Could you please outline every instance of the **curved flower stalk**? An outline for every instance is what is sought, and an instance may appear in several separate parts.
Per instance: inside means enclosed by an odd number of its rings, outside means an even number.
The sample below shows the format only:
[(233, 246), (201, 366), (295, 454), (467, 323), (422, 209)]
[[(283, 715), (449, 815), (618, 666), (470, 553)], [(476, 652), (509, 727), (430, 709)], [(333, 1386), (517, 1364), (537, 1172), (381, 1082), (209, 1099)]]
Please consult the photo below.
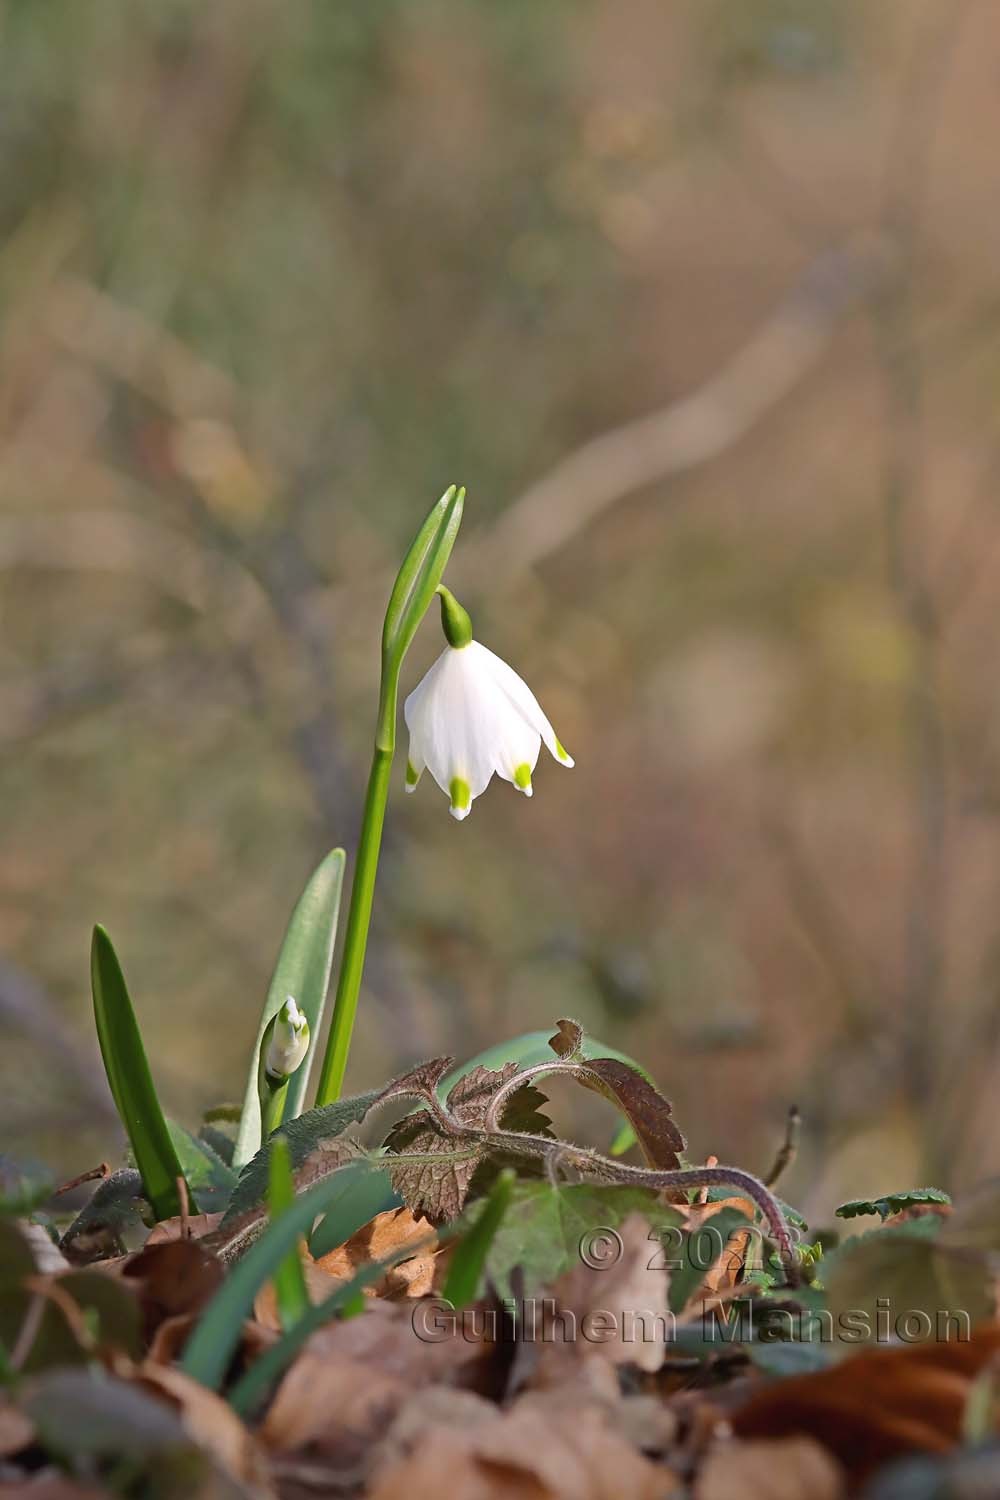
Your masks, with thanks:
[(425, 767), (450, 800), (450, 811), (458, 821), (467, 817), (473, 800), (484, 791), (495, 773), (529, 797), (533, 794), (532, 777), (543, 742), (558, 763), (571, 768), (574, 762), (560, 742), (530, 688), (507, 663), (473, 638), (470, 617), (446, 587), (438, 587), (447, 646), (404, 704), (404, 717), (410, 736), (406, 789), (413, 792)]
[(399, 681), (403, 659), (440, 582), (462, 520), (465, 491), (452, 485), (438, 500), (412, 542), (398, 574), (388, 604), (383, 628), (381, 681), (371, 769), (367, 789), (333, 1015), (317, 1089), (316, 1104), (325, 1105), (340, 1097), (361, 985), (395, 741)]

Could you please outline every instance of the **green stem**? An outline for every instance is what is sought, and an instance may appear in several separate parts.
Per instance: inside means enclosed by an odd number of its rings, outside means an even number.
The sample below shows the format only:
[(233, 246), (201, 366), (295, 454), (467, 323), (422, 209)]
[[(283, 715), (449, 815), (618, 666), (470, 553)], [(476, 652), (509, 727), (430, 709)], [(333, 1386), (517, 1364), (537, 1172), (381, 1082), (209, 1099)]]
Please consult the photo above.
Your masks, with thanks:
[[(317, 1107), (328, 1104), (339, 1098), (345, 1073), (362, 978), (393, 756), (392, 743), (385, 748), (376, 743), (368, 784), (333, 1015), (316, 1096)], [(382, 734), (381, 739), (391, 738)]]
[(274, 1085), (268, 1079), (265, 1084), (265, 1096), (261, 1100), (261, 1143), (266, 1143), (272, 1132), (282, 1124), (288, 1088), (288, 1080), (284, 1079), (280, 1084)]

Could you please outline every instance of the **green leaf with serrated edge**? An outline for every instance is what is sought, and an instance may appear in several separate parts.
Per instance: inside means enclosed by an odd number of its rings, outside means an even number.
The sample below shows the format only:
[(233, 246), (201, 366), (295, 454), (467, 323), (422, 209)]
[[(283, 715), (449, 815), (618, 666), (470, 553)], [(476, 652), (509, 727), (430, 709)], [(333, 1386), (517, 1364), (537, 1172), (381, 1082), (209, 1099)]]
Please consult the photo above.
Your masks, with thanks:
[[(280, 1320), (284, 1330), (292, 1328), (310, 1304), (302, 1261), (297, 1241), (280, 1262), (274, 1276), (274, 1285)], [(287, 1142), (279, 1138), (272, 1142), (269, 1160), (269, 1182), (268, 1213), (273, 1224), (294, 1204), (295, 1190), (291, 1172)]]
[(237, 1181), (237, 1173), (222, 1160), (209, 1143), (194, 1136), (182, 1126), (171, 1120), (167, 1120), (168, 1128), (189, 1187), (194, 1191), (200, 1212), (211, 1213), (224, 1211)]
[(218, 1389), (241, 1336), (243, 1320), (249, 1315), (258, 1291), (274, 1274), (284, 1258), (300, 1237), (309, 1233), (315, 1220), (329, 1208), (346, 1189), (361, 1181), (371, 1169), (366, 1161), (346, 1164), (328, 1178), (298, 1196), (278, 1220), (271, 1224), (232, 1269), (226, 1280), (207, 1307), (187, 1345), (180, 1366), (185, 1373), (211, 1389)]
[[(400, 1120), (385, 1138), (386, 1164), (396, 1188), (411, 1211), (439, 1224), (458, 1218), (472, 1189), (487, 1191), (493, 1176), (507, 1162), (502, 1149), (478, 1137), (443, 1134), (424, 1108)], [(483, 1130), (490, 1105), (498, 1089), (517, 1074), (517, 1064), (509, 1063), (498, 1072), (479, 1067), (465, 1073), (447, 1093), (448, 1110), (459, 1123), (473, 1130)], [(549, 1119), (539, 1111), (545, 1099), (530, 1083), (517, 1089), (504, 1102), (499, 1122), (502, 1129), (521, 1133), (551, 1135)], [(394, 1161), (395, 1155), (420, 1159)], [(518, 1158), (518, 1165), (525, 1171), (524, 1158)]]
[(473, 1224), (462, 1237), (454, 1250), (443, 1290), (443, 1297), (456, 1308), (463, 1308), (475, 1300), (481, 1281), (488, 1253), (509, 1206), (516, 1181), (516, 1173), (509, 1168), (500, 1173)]
[(837, 1217), (848, 1218), (870, 1215), (877, 1215), (883, 1220), (910, 1207), (926, 1203), (951, 1204), (951, 1199), (948, 1194), (936, 1188), (912, 1189), (878, 1198), (853, 1200), (840, 1205), (835, 1211)]
[[(325, 1143), (334, 1140), (351, 1125), (360, 1123), (384, 1091), (374, 1090), (365, 1094), (339, 1100), (330, 1105), (309, 1111), (285, 1122), (278, 1131), (288, 1143), (293, 1171), (302, 1166), (308, 1157)], [(259, 1207), (267, 1197), (269, 1144), (265, 1143), (241, 1171), (220, 1228), (225, 1229), (233, 1220)]]
[(311, 876), (292, 913), (282, 944), (263, 1008), (250, 1061), (241, 1117), (233, 1157), (234, 1166), (241, 1167), (254, 1156), (262, 1144), (258, 1080), (261, 1043), (266, 1029), (289, 995), (293, 996), (309, 1022), (311, 1043), (305, 1060), (289, 1081), (284, 1118), (291, 1119), (302, 1113), (312, 1062), (318, 1042), (328, 989), (338, 920), (345, 859), (344, 850), (337, 848), (327, 855)]
[(486, 1273), (502, 1299), (514, 1296), (512, 1276), (519, 1269), (523, 1277), (523, 1296), (534, 1296), (564, 1272), (578, 1266), (591, 1250), (591, 1239), (597, 1231), (614, 1231), (632, 1213), (639, 1212), (650, 1221), (650, 1257), (663, 1257), (666, 1247), (660, 1236), (676, 1230), (683, 1222), (679, 1211), (660, 1202), (656, 1194), (646, 1189), (622, 1186), (597, 1186), (585, 1183), (554, 1187), (546, 1182), (519, 1182), (513, 1189), (509, 1206), (486, 1254)]
[(20, 1165), (7, 1156), (0, 1154), (0, 1216), (22, 1217), (29, 1214), (50, 1197), (56, 1182), (48, 1169), (34, 1164)]
[(110, 938), (101, 926), (94, 928), (91, 957), (91, 971), (94, 1011), (98, 1038), (110, 1089), (145, 1187), (145, 1191), (158, 1220), (179, 1215), (181, 1206), (176, 1181), (183, 1173), (160, 1106), (124, 977)]
[(942, 1246), (934, 1225), (927, 1227), (927, 1219), (917, 1219), (896, 1227), (877, 1230), (850, 1240), (824, 1258), (824, 1289), (835, 1341), (843, 1348), (882, 1343), (902, 1335), (907, 1343), (967, 1337), (967, 1330), (993, 1317), (995, 1298), (989, 1255), (954, 1251)]

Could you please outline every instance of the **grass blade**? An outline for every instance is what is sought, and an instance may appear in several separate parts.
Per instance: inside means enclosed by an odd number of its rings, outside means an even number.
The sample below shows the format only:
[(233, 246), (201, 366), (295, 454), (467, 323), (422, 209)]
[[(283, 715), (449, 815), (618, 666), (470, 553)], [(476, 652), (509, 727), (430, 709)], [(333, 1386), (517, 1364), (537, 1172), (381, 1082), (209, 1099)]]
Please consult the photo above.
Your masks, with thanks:
[(265, 1002), (252, 1055), (233, 1160), (237, 1170), (255, 1155), (261, 1144), (261, 1118), (258, 1091), (259, 1053), (265, 1029), (290, 994), (308, 1019), (311, 1037), (309, 1054), (289, 1082), (284, 1117), (293, 1118), (302, 1111), (326, 1002), (338, 921), (345, 860), (344, 850), (337, 848), (327, 855), (312, 875), (296, 905), (287, 928)]
[[(240, 1338), (244, 1319), (250, 1314), (255, 1297), (263, 1285), (274, 1276), (285, 1257), (310, 1230), (314, 1221), (353, 1184), (359, 1183), (370, 1170), (367, 1160), (347, 1164), (315, 1187), (296, 1197), (291, 1206), (273, 1223), (239, 1261), (208, 1306), (186, 1348), (180, 1365), (184, 1372), (210, 1389), (218, 1391)], [(295, 1333), (307, 1323), (310, 1309), (291, 1332)]]
[(516, 1172), (506, 1168), (499, 1175), (476, 1221), (455, 1249), (443, 1289), (443, 1296), (455, 1309), (464, 1307), (475, 1300), (487, 1255), (508, 1208), (516, 1179)]
[[(291, 1329), (309, 1307), (309, 1300), (300, 1252), (300, 1241), (296, 1243), (280, 1263), (274, 1277), (279, 1316), (284, 1330)], [(284, 1139), (278, 1137), (273, 1141), (269, 1159), (269, 1192), (268, 1207), (271, 1220), (275, 1223), (294, 1204), (295, 1196), (288, 1145)]]
[(127, 1135), (150, 1202), (158, 1219), (173, 1217), (182, 1211), (176, 1182), (183, 1172), (160, 1106), (124, 977), (110, 938), (101, 925), (94, 928), (91, 955), (91, 975), (95, 1020), (101, 1052), (112, 1096)]
[(249, 1415), (292, 1361), (313, 1333), (339, 1313), (347, 1311), (364, 1287), (378, 1281), (395, 1265), (432, 1245), (442, 1243), (442, 1235), (429, 1234), (426, 1241), (412, 1241), (384, 1259), (365, 1266), (349, 1281), (320, 1303), (311, 1305), (293, 1329), (258, 1357), (229, 1393), (228, 1400), (235, 1411), (242, 1416)]

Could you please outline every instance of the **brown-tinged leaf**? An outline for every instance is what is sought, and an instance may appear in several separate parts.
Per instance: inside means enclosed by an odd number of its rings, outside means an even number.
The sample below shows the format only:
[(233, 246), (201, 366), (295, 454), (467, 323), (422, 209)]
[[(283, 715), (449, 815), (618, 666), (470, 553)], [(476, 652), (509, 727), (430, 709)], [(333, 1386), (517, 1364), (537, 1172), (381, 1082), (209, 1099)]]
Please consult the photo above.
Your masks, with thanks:
[(596, 1058), (581, 1064), (580, 1082), (605, 1096), (628, 1118), (650, 1167), (667, 1172), (681, 1167), (679, 1153), (685, 1149), (686, 1142), (672, 1118), (672, 1105), (647, 1079), (623, 1062), (612, 1058)]
[[(314, 1262), (304, 1245), (299, 1248), (305, 1276), (306, 1288), (310, 1303), (318, 1304), (333, 1294), (346, 1278), (339, 1277)], [(255, 1319), (260, 1326), (270, 1331), (281, 1332), (283, 1327), (278, 1306), (277, 1295), (273, 1281), (268, 1281), (261, 1288), (254, 1300), (253, 1310)]]
[[(490, 1174), (476, 1172), (488, 1161), (494, 1172), (504, 1164), (501, 1151), (491, 1151), (483, 1141), (444, 1132), (427, 1110), (418, 1110), (397, 1123), (385, 1140), (387, 1152), (425, 1156), (431, 1160), (393, 1164), (390, 1158), (384, 1162), (396, 1189), (414, 1212), (424, 1214), (436, 1225), (458, 1217), (475, 1177), (479, 1189), (486, 1190)], [(477, 1066), (461, 1077), (452, 1088), (446, 1101), (450, 1112), (459, 1123), (477, 1131), (484, 1128), (489, 1105), (499, 1088), (519, 1072), (516, 1062), (496, 1071)], [(545, 1097), (529, 1085), (517, 1090), (506, 1103), (499, 1123), (504, 1130), (551, 1135), (551, 1122), (539, 1111)]]
[(841, 1500), (845, 1493), (843, 1469), (822, 1446), (807, 1437), (794, 1437), (771, 1442), (727, 1442), (710, 1452), (698, 1475), (694, 1488), (694, 1500)]
[(556, 1021), (557, 1031), (549, 1040), (549, 1045), (559, 1058), (566, 1061), (577, 1059), (581, 1054), (584, 1036), (583, 1028), (576, 1020), (563, 1018)]
[(197, 1445), (212, 1456), (223, 1470), (238, 1480), (252, 1486), (259, 1495), (270, 1494), (266, 1461), (257, 1443), (231, 1408), (222, 1398), (176, 1368), (146, 1361), (135, 1374), (140, 1385), (165, 1399), (179, 1412), (183, 1427)]
[(364, 1313), (341, 1323), (331, 1324), (314, 1334), (283, 1380), (261, 1428), (262, 1441), (274, 1450), (288, 1452), (309, 1448), (345, 1464), (357, 1462), (414, 1390), (433, 1384), (497, 1393), (496, 1346), (485, 1339), (470, 1339), (458, 1328), (446, 1339), (420, 1337), (419, 1307), (381, 1301), (368, 1304)]
[(740, 1282), (751, 1243), (752, 1229), (756, 1208), (752, 1201), (744, 1197), (735, 1196), (722, 1199), (710, 1200), (702, 1204), (676, 1204), (687, 1234), (697, 1234), (702, 1228), (718, 1215), (730, 1210), (743, 1216), (747, 1221), (745, 1226), (738, 1226), (728, 1235), (717, 1259), (710, 1265), (700, 1286), (695, 1288), (686, 1306), (679, 1315), (695, 1314), (701, 1317), (704, 1302), (709, 1299), (720, 1299), (732, 1294)]
[(144, 1248), (149, 1248), (163, 1243), (184, 1239), (199, 1240), (212, 1233), (219, 1227), (224, 1216), (222, 1212), (190, 1214), (185, 1221), (181, 1216), (161, 1221), (154, 1226), (146, 1239)]
[(194, 1239), (169, 1238), (156, 1243), (149, 1243), (123, 1266), (121, 1275), (137, 1292), (143, 1316), (145, 1338), (147, 1345), (162, 1322), (174, 1316), (197, 1313), (211, 1300), (224, 1278), (224, 1270), (220, 1261)]
[(669, 1471), (639, 1455), (598, 1413), (581, 1422), (577, 1414), (554, 1415), (520, 1402), (514, 1409), (467, 1428), (440, 1425), (430, 1427), (418, 1438), (409, 1456), (379, 1469), (370, 1487), (368, 1500), (437, 1500), (446, 1474), (449, 1500), (658, 1500), (680, 1486)]
[(349, 1281), (359, 1270), (373, 1262), (388, 1258), (412, 1242), (415, 1256), (392, 1267), (381, 1281), (365, 1287), (365, 1294), (378, 1297), (387, 1296), (420, 1297), (430, 1293), (435, 1283), (437, 1247), (432, 1227), (426, 1218), (415, 1218), (409, 1208), (401, 1207), (378, 1214), (345, 1243), (317, 1259), (315, 1264), (329, 1274)]
[(963, 1419), (972, 1381), (1000, 1350), (1000, 1323), (976, 1329), (971, 1339), (867, 1349), (817, 1373), (780, 1380), (764, 1388), (731, 1415), (734, 1433), (744, 1439), (769, 1439), (805, 1435), (822, 1444), (846, 1468), (851, 1486), (859, 1483), (881, 1465), (912, 1453), (944, 1453), (961, 1440)]

